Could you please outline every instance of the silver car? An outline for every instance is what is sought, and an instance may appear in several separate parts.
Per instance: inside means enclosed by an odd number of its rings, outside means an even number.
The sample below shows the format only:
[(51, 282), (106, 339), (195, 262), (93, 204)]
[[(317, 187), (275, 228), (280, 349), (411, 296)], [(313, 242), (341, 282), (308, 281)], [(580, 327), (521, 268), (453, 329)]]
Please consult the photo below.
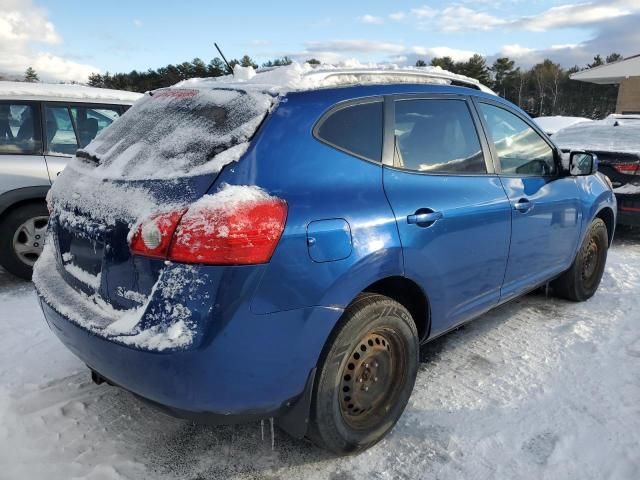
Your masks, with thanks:
[(137, 93), (72, 85), (62, 85), (0, 81), (0, 264), (11, 273), (30, 280), (33, 266), (41, 252), (48, 215), (45, 197), (52, 183), (78, 148), (86, 146), (101, 130), (107, 127), (128, 109), (142, 95)]

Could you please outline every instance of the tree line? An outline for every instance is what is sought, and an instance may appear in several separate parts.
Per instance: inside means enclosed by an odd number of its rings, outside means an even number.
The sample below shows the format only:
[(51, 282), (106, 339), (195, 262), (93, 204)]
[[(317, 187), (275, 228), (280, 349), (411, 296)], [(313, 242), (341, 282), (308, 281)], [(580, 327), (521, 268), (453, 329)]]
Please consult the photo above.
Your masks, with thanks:
[[(446, 70), (473, 78), (490, 87), (501, 96), (516, 104), (532, 116), (561, 115), (601, 118), (615, 111), (618, 85), (601, 85), (571, 80), (570, 75), (585, 68), (589, 68), (621, 60), (622, 56), (616, 52), (603, 58), (597, 54), (591, 63), (583, 67), (576, 66), (566, 69), (548, 58), (526, 70), (516, 65), (515, 61), (507, 57), (499, 57), (489, 66), (485, 58), (478, 54), (463, 62), (454, 60), (447, 56), (433, 58), (428, 65), (423, 59), (416, 62), (416, 67), (438, 66)], [(258, 64), (247, 54), (239, 59), (231, 59), (228, 66), (221, 58), (215, 57), (208, 64), (199, 58), (178, 64), (144, 71), (134, 70), (128, 73), (92, 73), (88, 79), (89, 86), (141, 92), (170, 86), (187, 79), (197, 77), (217, 77), (230, 73), (235, 65), (258, 68)], [(264, 62), (261, 67), (269, 67), (291, 64), (291, 59), (285, 56)], [(37, 81), (37, 73), (30, 66), (25, 75), (25, 81)], [(312, 64), (321, 64), (313, 58), (306, 61)]]

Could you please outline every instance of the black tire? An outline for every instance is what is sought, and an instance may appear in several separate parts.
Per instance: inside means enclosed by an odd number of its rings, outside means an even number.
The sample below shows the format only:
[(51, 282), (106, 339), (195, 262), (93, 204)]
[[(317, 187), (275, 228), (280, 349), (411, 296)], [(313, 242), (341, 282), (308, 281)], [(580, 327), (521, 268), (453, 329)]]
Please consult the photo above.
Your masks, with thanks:
[(419, 341), (416, 326), (407, 309), (395, 301), (379, 294), (362, 294), (348, 307), (326, 346), (319, 364), (313, 393), (308, 438), (320, 447), (341, 455), (363, 451), (381, 440), (395, 425), (405, 408), (414, 386), (419, 362)]
[(585, 301), (594, 295), (602, 279), (606, 262), (608, 249), (608, 235), (607, 228), (603, 220), (596, 218), (589, 227), (582, 244), (571, 267), (551, 284), (554, 294), (560, 297), (573, 301)]
[(38, 231), (38, 238), (27, 239), (20, 236), (18, 229), (32, 218), (38, 226), (46, 225), (46, 218), (48, 218), (48, 212), (44, 202), (40, 203), (39, 202), (26, 204), (12, 209), (5, 215), (0, 224), (0, 264), (8, 271), (13, 274), (26, 280), (30, 280), (33, 272), (33, 264), (38, 256), (35, 252), (32, 254), (23, 252), (21, 256), (14, 247), (14, 238), (19, 242), (28, 242), (32, 246), (38, 244), (34, 249), (41, 248), (44, 241), (44, 235)]

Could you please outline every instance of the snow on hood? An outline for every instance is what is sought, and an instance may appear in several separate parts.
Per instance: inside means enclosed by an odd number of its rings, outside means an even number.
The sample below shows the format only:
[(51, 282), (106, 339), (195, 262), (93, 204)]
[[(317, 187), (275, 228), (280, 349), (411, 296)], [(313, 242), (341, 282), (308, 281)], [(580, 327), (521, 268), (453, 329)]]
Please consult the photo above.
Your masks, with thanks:
[(101, 101), (132, 104), (144, 95), (140, 93), (118, 90), (91, 87), (73, 84), (55, 84), (20, 82), (0, 81), (0, 98), (47, 98), (60, 99), (60, 98), (81, 100), (86, 101)]
[(254, 71), (252, 67), (234, 67), (234, 74), (220, 77), (188, 79), (180, 82), (173, 87), (178, 88), (214, 88), (223, 86), (269, 92), (282, 95), (292, 91), (300, 91), (351, 85), (369, 84), (416, 83), (439, 84), (449, 84), (453, 81), (468, 83), (476, 86), (485, 92), (495, 94), (494, 92), (474, 79), (444, 70), (440, 67), (403, 67), (393, 64), (378, 65), (374, 64), (361, 64), (353, 60), (335, 66), (324, 64), (316, 68), (307, 63), (303, 64), (295, 62), (289, 65)]
[(559, 130), (553, 137), (554, 142), (563, 150), (575, 150), (600, 151), (640, 154), (640, 125), (613, 125), (609, 122), (604, 120), (586, 123), (582, 123)]

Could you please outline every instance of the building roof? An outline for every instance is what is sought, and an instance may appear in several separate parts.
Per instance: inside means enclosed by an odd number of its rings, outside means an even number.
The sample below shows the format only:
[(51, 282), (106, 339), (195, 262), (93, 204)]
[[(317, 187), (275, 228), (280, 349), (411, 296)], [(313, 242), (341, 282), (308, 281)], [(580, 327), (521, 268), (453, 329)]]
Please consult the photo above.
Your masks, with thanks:
[(626, 78), (640, 76), (640, 53), (622, 60), (576, 72), (570, 75), (570, 79), (592, 83), (601, 84), (617, 84)]
[(93, 103), (122, 104), (131, 105), (143, 94), (133, 92), (91, 87), (73, 84), (55, 84), (22, 82), (0, 81), (0, 99), (6, 99), (66, 101)]

